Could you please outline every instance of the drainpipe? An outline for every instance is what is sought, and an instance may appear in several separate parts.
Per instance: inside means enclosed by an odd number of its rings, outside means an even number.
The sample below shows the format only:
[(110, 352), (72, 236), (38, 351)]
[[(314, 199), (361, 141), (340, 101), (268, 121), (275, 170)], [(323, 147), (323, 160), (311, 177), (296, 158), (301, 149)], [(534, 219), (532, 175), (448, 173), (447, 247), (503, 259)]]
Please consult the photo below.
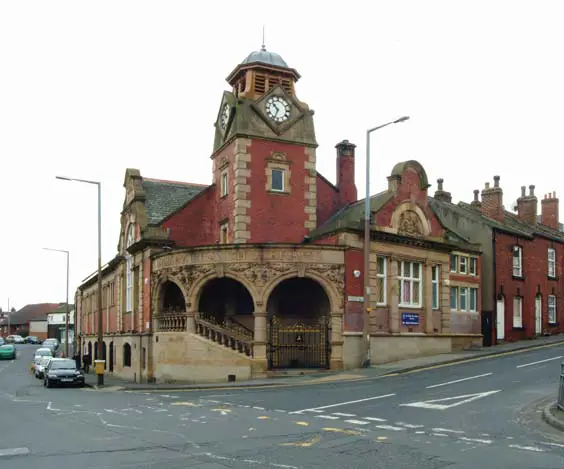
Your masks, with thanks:
[(497, 292), (496, 294), (497, 286), (497, 279), (496, 256), (496, 230), (492, 228), (492, 254), (493, 276), (493, 293), (492, 291), (493, 301), (492, 308), (494, 313), (492, 319), (493, 324), (492, 325), (491, 332), (493, 336), (492, 339), (492, 345), (497, 345), (497, 313), (498, 315), (497, 306)]

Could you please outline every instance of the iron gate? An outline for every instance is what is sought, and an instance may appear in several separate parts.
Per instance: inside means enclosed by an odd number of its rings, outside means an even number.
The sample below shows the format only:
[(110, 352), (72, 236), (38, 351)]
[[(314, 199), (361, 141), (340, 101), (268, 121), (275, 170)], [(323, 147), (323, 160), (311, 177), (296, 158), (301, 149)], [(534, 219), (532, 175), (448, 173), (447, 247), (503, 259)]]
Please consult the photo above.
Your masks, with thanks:
[(330, 332), (327, 318), (323, 317), (310, 323), (300, 323), (288, 324), (281, 322), (279, 318), (273, 317), (270, 322), (269, 329), (268, 363), (270, 369), (304, 368), (329, 368), (330, 362)]

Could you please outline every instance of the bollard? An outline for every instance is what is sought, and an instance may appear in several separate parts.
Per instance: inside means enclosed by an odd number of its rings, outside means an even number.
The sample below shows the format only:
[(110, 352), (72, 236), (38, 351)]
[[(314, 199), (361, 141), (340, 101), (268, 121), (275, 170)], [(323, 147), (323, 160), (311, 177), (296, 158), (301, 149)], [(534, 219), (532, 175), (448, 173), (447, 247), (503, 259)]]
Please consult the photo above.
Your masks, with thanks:
[(561, 370), (559, 386), (559, 392), (557, 405), (560, 410), (564, 411), (564, 362), (562, 363), (561, 364)]

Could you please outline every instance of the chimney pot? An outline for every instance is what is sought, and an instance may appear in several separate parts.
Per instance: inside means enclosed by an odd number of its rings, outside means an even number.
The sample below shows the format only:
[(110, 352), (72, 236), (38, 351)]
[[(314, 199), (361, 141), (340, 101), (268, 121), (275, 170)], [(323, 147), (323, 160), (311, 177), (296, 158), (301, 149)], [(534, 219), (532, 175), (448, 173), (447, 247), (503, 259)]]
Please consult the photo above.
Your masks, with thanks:
[(535, 187), (535, 185), (529, 185), (529, 191), (530, 191), (529, 195), (532, 197), (536, 196), (535, 195), (534, 193)]
[(553, 193), (553, 198), (556, 198), (556, 193), (554, 190), (553, 192), (552, 195)]
[(544, 197), (544, 199), (547, 199), (547, 194), (545, 194)]
[(438, 190), (441, 191), (443, 190), (443, 186), (444, 180), (443, 178), (439, 178), (437, 181), (438, 185)]
[(485, 189), (489, 189), (490, 188), (490, 184), (491, 183), (487, 182), (485, 184)]
[(474, 195), (474, 201), (477, 202), (479, 201), (479, 190), (477, 189), (473, 191)]
[(496, 175), (495, 177), (494, 175), (494, 187), (499, 187), (500, 176)]
[(526, 195), (526, 186), (521, 186), (521, 197), (525, 197)]

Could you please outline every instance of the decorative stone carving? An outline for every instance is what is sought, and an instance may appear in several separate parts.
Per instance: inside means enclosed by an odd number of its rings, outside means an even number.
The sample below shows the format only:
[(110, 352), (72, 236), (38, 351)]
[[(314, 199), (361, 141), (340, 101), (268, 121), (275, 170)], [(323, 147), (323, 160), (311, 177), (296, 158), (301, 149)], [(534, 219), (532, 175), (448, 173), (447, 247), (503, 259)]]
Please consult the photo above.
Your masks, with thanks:
[(201, 278), (211, 273), (216, 270), (216, 265), (202, 265), (192, 266), (176, 266), (163, 269), (157, 273), (153, 273), (152, 280), (153, 285), (157, 285), (159, 281), (170, 277), (181, 283), (181, 285), (186, 293), (188, 292), (193, 284)]
[(229, 270), (233, 272), (241, 275), (253, 285), (260, 288), (264, 287), (272, 278), (296, 269), (294, 264), (274, 263), (262, 265), (247, 263), (242, 263), (240, 264), (234, 264), (229, 266)]
[(344, 291), (345, 285), (345, 269), (343, 265), (337, 264), (314, 264), (309, 266), (308, 265), (308, 270), (314, 272), (330, 281), (338, 292)]
[(421, 236), (423, 233), (422, 224), (420, 219), (416, 212), (411, 210), (407, 210), (401, 213), (398, 225), (398, 232), (404, 234), (412, 236)]
[(284, 152), (272, 152), (270, 156), (271, 159), (276, 160), (285, 161), (287, 158), (287, 154)]

